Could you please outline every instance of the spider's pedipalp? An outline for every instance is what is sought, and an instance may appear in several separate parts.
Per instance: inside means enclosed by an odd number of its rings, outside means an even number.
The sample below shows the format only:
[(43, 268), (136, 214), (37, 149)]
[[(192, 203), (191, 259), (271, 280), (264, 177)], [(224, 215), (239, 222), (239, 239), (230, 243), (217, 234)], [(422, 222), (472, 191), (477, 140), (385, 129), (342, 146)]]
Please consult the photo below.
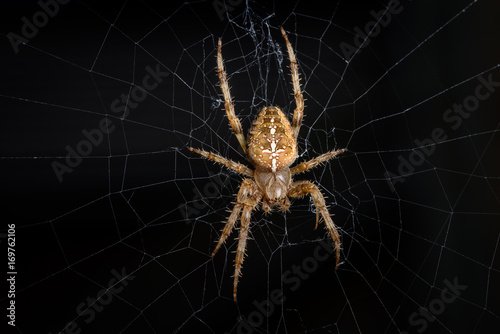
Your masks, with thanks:
[(335, 269), (337, 269), (339, 264), (341, 244), (340, 237), (336, 226), (331, 218), (323, 196), (319, 188), (313, 183), (309, 181), (297, 181), (292, 184), (288, 193), (288, 196), (293, 197), (301, 197), (305, 195), (310, 195), (313, 199), (314, 204), (316, 209), (316, 228), (318, 224), (320, 216), (323, 218), (325, 225), (335, 245), (336, 257), (336, 264)]

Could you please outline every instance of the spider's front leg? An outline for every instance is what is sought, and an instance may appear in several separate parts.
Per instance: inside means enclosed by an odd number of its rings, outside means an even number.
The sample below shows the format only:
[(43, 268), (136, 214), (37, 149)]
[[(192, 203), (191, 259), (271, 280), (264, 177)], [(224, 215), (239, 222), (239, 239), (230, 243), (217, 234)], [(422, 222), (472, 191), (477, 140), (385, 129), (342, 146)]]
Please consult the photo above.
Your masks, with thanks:
[(341, 244), (340, 237), (336, 226), (331, 218), (323, 196), (319, 188), (313, 183), (309, 181), (297, 181), (292, 184), (288, 192), (288, 196), (293, 197), (301, 197), (305, 195), (311, 195), (316, 209), (316, 229), (320, 219), (320, 214), (323, 219), (325, 223), (327, 229), (335, 245), (336, 257), (336, 264), (335, 269), (337, 269), (339, 263)]
[(237, 196), (237, 201), (225, 226), (222, 232), (222, 234), (214, 251), (212, 254), (213, 257), (232, 231), (241, 211), (241, 222), (235, 261), (235, 270), (233, 288), (233, 295), (234, 301), (236, 301), (237, 291), (237, 287), (244, 259), (246, 247), (249, 231), (252, 212), (257, 206), (261, 200), (262, 194), (257, 185), (252, 179), (244, 179)]

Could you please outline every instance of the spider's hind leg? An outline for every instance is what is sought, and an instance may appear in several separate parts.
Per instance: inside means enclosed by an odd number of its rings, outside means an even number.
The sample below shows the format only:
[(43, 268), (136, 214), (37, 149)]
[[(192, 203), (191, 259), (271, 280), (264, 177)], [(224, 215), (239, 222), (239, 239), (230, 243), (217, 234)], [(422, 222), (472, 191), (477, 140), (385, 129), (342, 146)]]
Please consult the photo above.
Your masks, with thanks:
[(292, 126), (294, 133), (296, 139), (297, 137), (302, 123), (304, 107), (304, 100), (302, 92), (301, 93), (300, 78), (296, 58), (291, 44), (284, 29), (281, 26), (280, 30), (285, 41), (289, 57), (293, 88), (296, 105), (293, 116), (292, 122)]
[(217, 52), (217, 70), (221, 88), (224, 97), (225, 107), (226, 113), (228, 117), (230, 125), (240, 144), (244, 152), (246, 152), (246, 147), (247, 147), (240, 120), (238, 118), (235, 114), (234, 105), (230, 92), (228, 81), (225, 70), (223, 61), (221, 47), (222, 49), (222, 42), (220, 37), (218, 41)]

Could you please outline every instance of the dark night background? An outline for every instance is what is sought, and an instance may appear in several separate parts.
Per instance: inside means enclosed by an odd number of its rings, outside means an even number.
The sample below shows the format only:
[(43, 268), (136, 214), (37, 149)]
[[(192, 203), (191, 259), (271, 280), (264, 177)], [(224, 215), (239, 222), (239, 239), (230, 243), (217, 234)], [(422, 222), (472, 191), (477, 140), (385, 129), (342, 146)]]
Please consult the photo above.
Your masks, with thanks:
[[(0, 240), (5, 255), (7, 224), (16, 223), (16, 329), (6, 325), (8, 333), (58, 333), (73, 321), (74, 333), (334, 333), (418, 333), (408, 318), (441, 298), (445, 279), (468, 287), (427, 325), (424, 333), (486, 333), (500, 326), (500, 261), (497, 253), (500, 240), (499, 87), (456, 129), (442, 119), (446, 110), (474, 94), (482, 76), (500, 83), (499, 4), (494, 1), (400, 1), (401, 10), (347, 65), (340, 43), (354, 44), (355, 27), (363, 28), (371, 21), (370, 10), (381, 11), (389, 1), (227, 1), (231, 9), (220, 18), (212, 0), (187, 2), (114, 1), (94, 2), (73, 0), (62, 6), (16, 54), (8, 38), (10, 31), (21, 35), (22, 17), (31, 18), (41, 9), (36, 1), (5, 2), (1, 12), (0, 105), (0, 159), (4, 217)], [(316, 181), (326, 195), (343, 240), (342, 265), (334, 272), (334, 257), (321, 262), (294, 290), (279, 277), (311, 256), (322, 239), (329, 241), (322, 226), (314, 231), (315, 210), (307, 199), (295, 200), (287, 215), (255, 213), (236, 305), (232, 300), (232, 281), (236, 231), (213, 260), (210, 256), (242, 178), (191, 153), (186, 146), (201, 147), (242, 163), (246, 162), (226, 119), (215, 69), (216, 39), (223, 38), (223, 53), (238, 114), (246, 131), (261, 107), (275, 104), (292, 114), (294, 107), (288, 64), (279, 26), (286, 28), (298, 60), (306, 102), (304, 123), (299, 136), (300, 162), (332, 149), (346, 147), (349, 151), (338, 159), (296, 178)], [(106, 118), (114, 129), (60, 181), (53, 170), (54, 161), (65, 165), (68, 146), (75, 149), (84, 137), (82, 130), (94, 130)], [(413, 141), (429, 139), (434, 129), (442, 129), (447, 140), (425, 147), (433, 152), (391, 191), (386, 172), (396, 173), (401, 160), (422, 149)], [(163, 72), (158, 86), (149, 90), (125, 118), (113, 109), (114, 101), (142, 86), (148, 67)], [(284, 305), (275, 305), (263, 323), (251, 329), (241, 326), (246, 318), (277, 289), (286, 297)], [(129, 274), (117, 293), (106, 290), (115, 272)], [(8, 301), (5, 283), (0, 298), (4, 312)], [(77, 315), (80, 303), (91, 305), (86, 314)], [(101, 292), (106, 294), (94, 304), (92, 300)]]

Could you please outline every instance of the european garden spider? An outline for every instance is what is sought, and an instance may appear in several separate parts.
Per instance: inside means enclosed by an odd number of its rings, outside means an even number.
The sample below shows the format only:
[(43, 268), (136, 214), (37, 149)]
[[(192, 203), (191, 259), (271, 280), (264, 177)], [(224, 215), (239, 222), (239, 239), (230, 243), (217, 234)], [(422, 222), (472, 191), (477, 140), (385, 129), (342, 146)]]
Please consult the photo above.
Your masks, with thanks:
[(241, 214), (241, 224), (235, 262), (235, 270), (233, 288), (233, 297), (236, 302), (238, 281), (240, 277), (246, 249), (252, 211), (262, 202), (262, 208), (267, 214), (276, 204), (282, 212), (286, 212), (290, 205), (289, 197), (294, 198), (309, 194), (313, 199), (316, 210), (316, 229), (321, 217), (324, 221), (327, 229), (335, 244), (336, 258), (336, 270), (339, 263), (340, 249), (341, 243), (337, 228), (331, 218), (321, 192), (315, 184), (309, 181), (302, 181), (292, 182), (292, 175), (301, 173), (344, 152), (346, 148), (328, 152), (306, 162), (301, 163), (291, 168), (288, 167), (296, 160), (298, 151), (297, 138), (303, 117), (304, 101), (300, 86), (300, 82), (297, 63), (293, 49), (283, 28), (280, 28), (288, 50), (296, 107), (293, 116), (292, 124), (278, 107), (273, 106), (265, 107), (260, 111), (249, 132), (246, 141), (243, 133), (241, 124), (235, 113), (221, 52), (222, 40), (218, 39), (217, 58), (217, 66), (219, 79), (225, 102), (225, 109), (231, 126), (248, 160), (256, 168), (253, 170), (242, 164), (227, 159), (214, 153), (188, 147), (188, 149), (248, 177), (243, 179), (237, 197), (236, 202), (211, 257), (213, 257), (232, 231)]

